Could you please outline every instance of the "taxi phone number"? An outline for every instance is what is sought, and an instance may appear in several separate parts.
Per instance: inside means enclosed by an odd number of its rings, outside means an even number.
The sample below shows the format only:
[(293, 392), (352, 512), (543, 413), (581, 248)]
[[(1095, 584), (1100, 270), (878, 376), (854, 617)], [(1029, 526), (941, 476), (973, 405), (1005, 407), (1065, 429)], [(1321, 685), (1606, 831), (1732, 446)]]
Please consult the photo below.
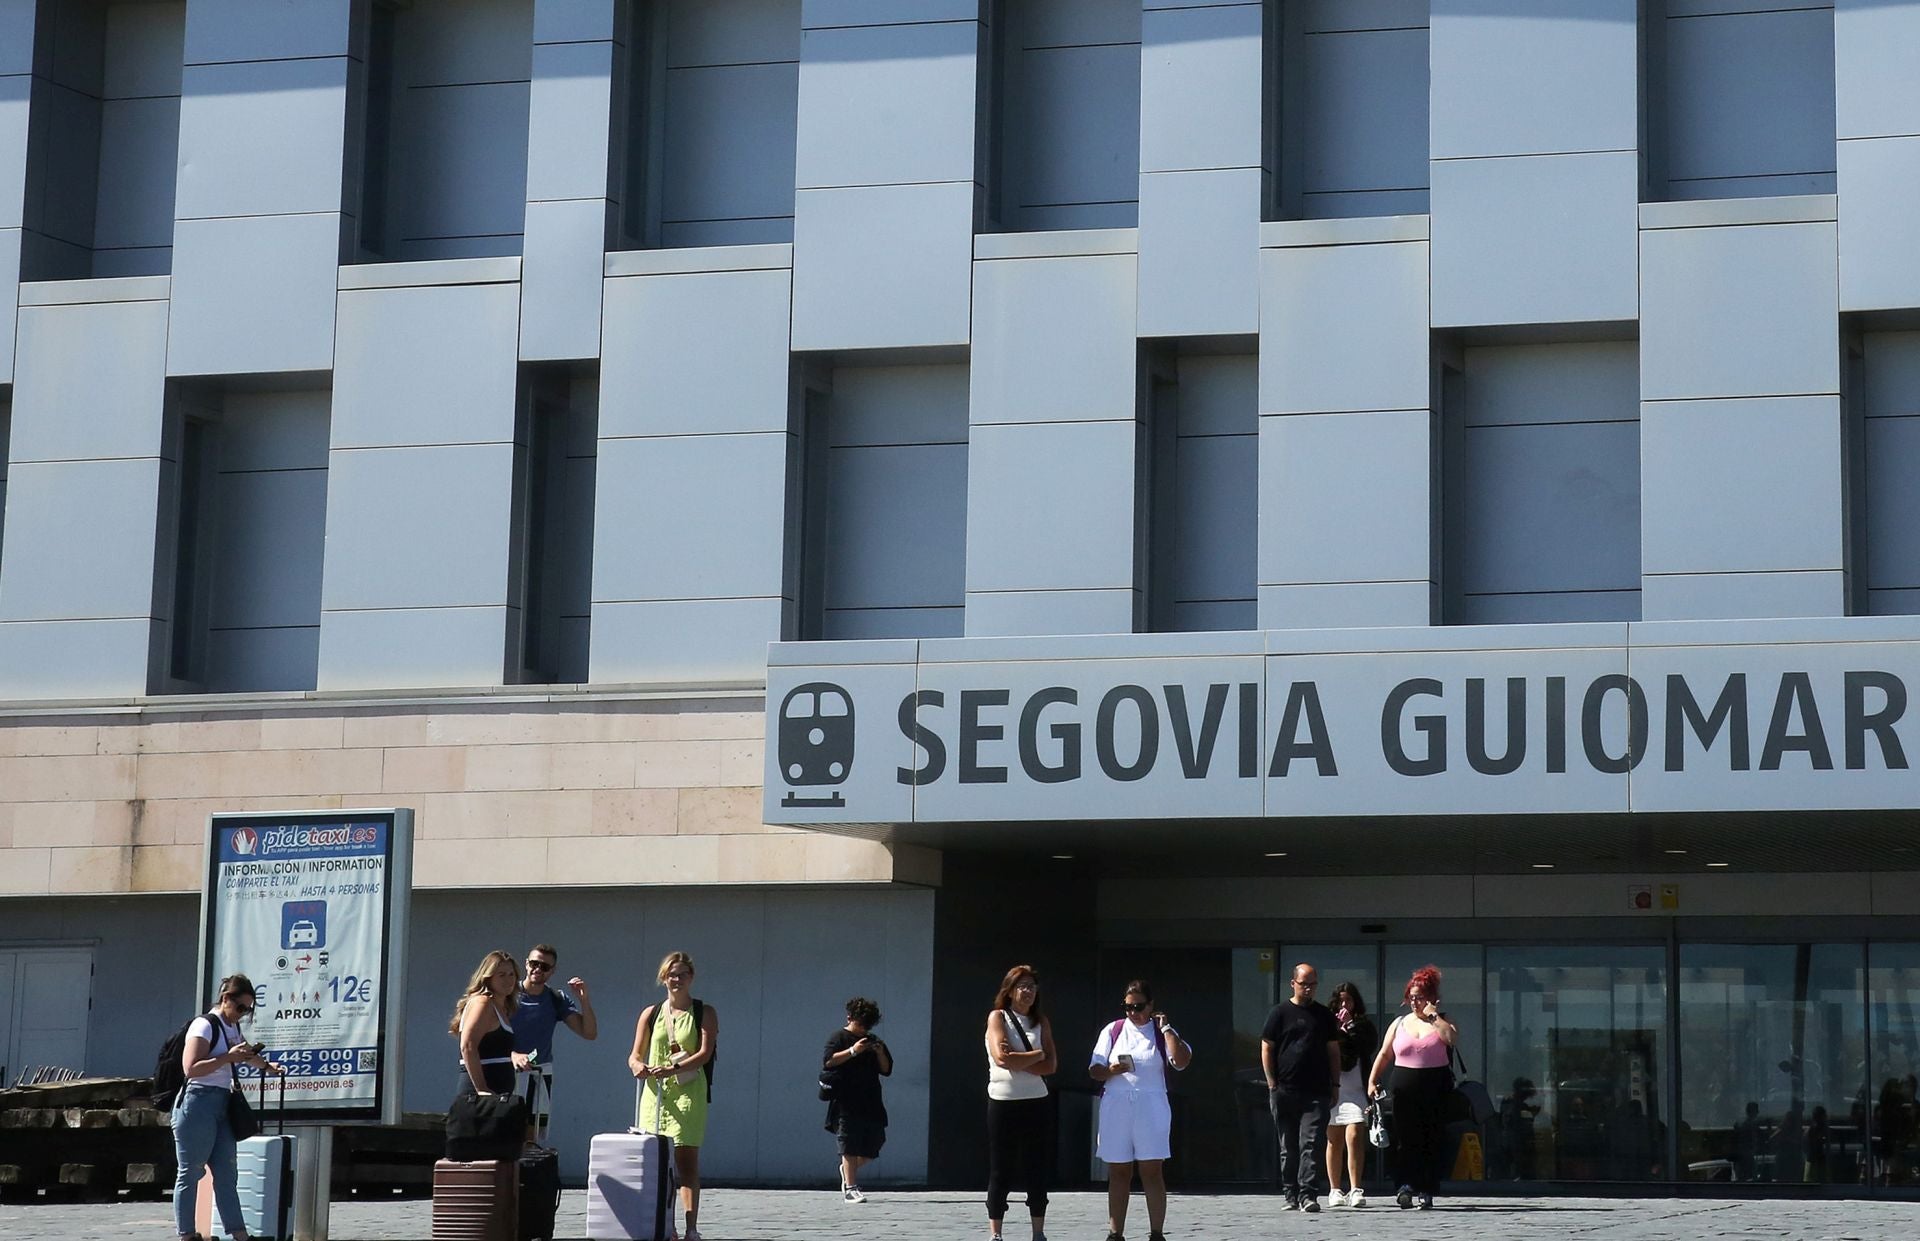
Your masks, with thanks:
[(278, 1054), (269, 1053), (268, 1059), (284, 1069), (289, 1077), (352, 1075), (357, 1073), (355, 1051), (351, 1049), (305, 1049)]

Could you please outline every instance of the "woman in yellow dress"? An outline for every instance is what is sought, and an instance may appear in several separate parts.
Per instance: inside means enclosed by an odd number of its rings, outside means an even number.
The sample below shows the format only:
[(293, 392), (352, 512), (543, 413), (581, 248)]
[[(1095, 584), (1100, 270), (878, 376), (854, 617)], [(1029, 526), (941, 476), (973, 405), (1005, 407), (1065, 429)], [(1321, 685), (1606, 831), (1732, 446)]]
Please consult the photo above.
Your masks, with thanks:
[(642, 1092), (635, 1128), (646, 1133), (660, 1133), (674, 1139), (675, 1167), (686, 1224), (682, 1241), (699, 1241), (697, 1222), (699, 1195), (699, 1150), (704, 1141), (710, 1097), (708, 1074), (717, 1046), (718, 1021), (715, 1009), (692, 996), (693, 962), (685, 952), (674, 951), (663, 958), (656, 977), (668, 991), (664, 1004), (648, 1007), (640, 1016), (628, 1064), (636, 1079), (650, 1083)]

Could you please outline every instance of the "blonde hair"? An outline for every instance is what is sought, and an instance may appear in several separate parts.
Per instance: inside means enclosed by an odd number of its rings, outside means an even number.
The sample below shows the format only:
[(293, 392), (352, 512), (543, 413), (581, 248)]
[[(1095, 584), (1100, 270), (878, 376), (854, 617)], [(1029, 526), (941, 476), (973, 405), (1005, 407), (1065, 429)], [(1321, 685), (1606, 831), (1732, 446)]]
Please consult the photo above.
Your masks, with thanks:
[(471, 976), (465, 989), (456, 1002), (449, 1024), (449, 1034), (458, 1034), (463, 1013), (468, 1002), (476, 996), (491, 1000), (491, 978), (503, 962), (511, 968), (517, 981), (520, 976), (519, 964), (511, 954), (503, 950), (493, 950), (486, 955)]
[(664, 983), (669, 972), (677, 966), (682, 968), (690, 975), (696, 973), (693, 960), (686, 952), (674, 951), (667, 954), (661, 961), (656, 977), (657, 982)]

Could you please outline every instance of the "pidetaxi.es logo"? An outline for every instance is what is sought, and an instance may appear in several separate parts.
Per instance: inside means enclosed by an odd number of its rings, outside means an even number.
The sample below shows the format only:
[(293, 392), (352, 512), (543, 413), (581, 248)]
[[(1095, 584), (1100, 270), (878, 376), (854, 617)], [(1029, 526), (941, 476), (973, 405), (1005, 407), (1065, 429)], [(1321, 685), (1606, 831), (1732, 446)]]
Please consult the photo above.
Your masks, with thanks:
[(233, 854), (240, 856), (251, 856), (258, 850), (258, 834), (253, 828), (244, 827), (235, 829), (231, 834), (230, 845)]
[(822, 791), (844, 783), (851, 772), (855, 749), (854, 704), (844, 687), (827, 682), (812, 682), (796, 687), (785, 696), (779, 712), (777, 754), (782, 776), (791, 787), (781, 801), (783, 807), (845, 807), (842, 793)]

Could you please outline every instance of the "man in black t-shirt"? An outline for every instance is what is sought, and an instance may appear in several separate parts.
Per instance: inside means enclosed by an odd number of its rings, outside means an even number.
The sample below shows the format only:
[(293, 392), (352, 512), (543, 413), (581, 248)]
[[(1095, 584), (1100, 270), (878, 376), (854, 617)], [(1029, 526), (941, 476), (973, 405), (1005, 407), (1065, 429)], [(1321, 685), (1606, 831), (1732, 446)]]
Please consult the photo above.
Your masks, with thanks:
[(1291, 979), (1292, 997), (1273, 1008), (1262, 1031), (1261, 1062), (1270, 1094), (1270, 1107), (1278, 1134), (1280, 1175), (1289, 1210), (1320, 1211), (1318, 1198), (1326, 1179), (1324, 1169), (1324, 1135), (1339, 1077), (1339, 1027), (1330, 1011), (1314, 999), (1318, 972), (1308, 963), (1295, 966)]

